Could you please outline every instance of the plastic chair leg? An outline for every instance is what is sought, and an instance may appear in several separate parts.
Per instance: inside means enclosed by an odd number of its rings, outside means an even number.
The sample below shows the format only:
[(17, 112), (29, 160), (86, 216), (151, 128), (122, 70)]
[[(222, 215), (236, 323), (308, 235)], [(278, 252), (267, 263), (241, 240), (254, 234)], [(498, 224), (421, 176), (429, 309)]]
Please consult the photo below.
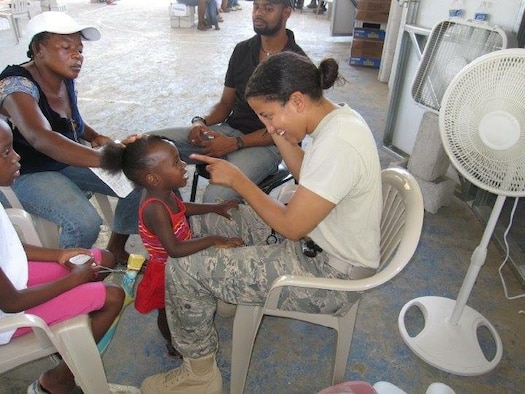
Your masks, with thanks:
[(108, 196), (100, 193), (95, 193), (94, 197), (95, 197), (98, 205), (101, 211), (106, 225), (112, 229), (114, 222), (114, 212), (110, 202)]
[(236, 315), (234, 319), (232, 341), (231, 373), (230, 390), (230, 394), (241, 394), (243, 393), (252, 352), (255, 338), (263, 316), (263, 307), (253, 306), (237, 305)]
[(359, 300), (357, 300), (346, 315), (338, 319), (339, 325), (337, 332), (337, 337), (336, 346), (334, 352), (334, 370), (332, 380), (332, 385), (338, 384), (343, 382), (352, 340), (358, 308)]
[(79, 315), (79, 316), (50, 327), (55, 337), (55, 345), (66, 363), (75, 377), (77, 382), (85, 393), (109, 394), (109, 388), (106, 377), (101, 358), (92, 335), (90, 321), (88, 315)]

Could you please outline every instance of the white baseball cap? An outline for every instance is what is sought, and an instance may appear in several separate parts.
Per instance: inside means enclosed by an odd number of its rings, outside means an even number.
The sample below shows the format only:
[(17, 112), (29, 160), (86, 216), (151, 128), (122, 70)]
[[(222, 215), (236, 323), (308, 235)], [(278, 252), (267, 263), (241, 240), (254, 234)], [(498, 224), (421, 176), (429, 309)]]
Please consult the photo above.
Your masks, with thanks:
[(99, 40), (101, 36), (100, 32), (96, 27), (88, 25), (80, 25), (70, 16), (64, 12), (54, 11), (47, 11), (41, 13), (30, 19), (27, 25), (26, 32), (29, 39), (31, 42), (35, 35), (44, 32), (59, 34), (71, 34), (81, 32), (82, 38), (89, 41), (94, 41)]

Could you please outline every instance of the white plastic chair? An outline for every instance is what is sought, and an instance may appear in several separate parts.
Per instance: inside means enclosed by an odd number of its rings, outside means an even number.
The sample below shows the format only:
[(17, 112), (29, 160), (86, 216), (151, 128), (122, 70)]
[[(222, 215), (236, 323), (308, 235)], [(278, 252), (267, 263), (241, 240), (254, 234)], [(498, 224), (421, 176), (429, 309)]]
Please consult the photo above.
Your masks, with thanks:
[[(59, 227), (54, 223), (45, 219), (35, 215), (31, 215), (24, 210), (22, 205), (11, 187), (7, 186), (0, 186), (0, 190), (5, 196), (12, 208), (7, 209), (10, 219), (19, 231), (19, 235), (23, 241), (34, 245), (55, 248), (59, 246)], [(101, 211), (104, 223), (112, 229), (114, 218), (114, 213), (108, 196), (100, 193), (95, 193), (94, 196)], [(37, 237), (33, 236), (36, 231)], [(26, 220), (30, 218), (30, 223)], [(32, 227), (30, 224), (32, 221)]]
[(14, 338), (7, 344), (0, 346), (0, 374), (24, 364), (58, 352), (73, 374), (77, 383), (85, 393), (109, 394), (110, 392), (101, 358), (93, 338), (88, 315), (80, 315), (68, 320), (49, 327), (42, 319), (37, 316), (29, 314), (21, 314), (0, 318), (0, 332), (23, 327), (31, 327), (34, 332)]
[(286, 311), (277, 308), (280, 294), (283, 287), (290, 286), (326, 289), (340, 291), (362, 292), (383, 284), (393, 278), (403, 269), (413, 256), (419, 241), (422, 227), (424, 211), (422, 194), (416, 180), (407, 170), (399, 168), (390, 168), (382, 171), (383, 198), (382, 220), (381, 218), (380, 266), (378, 272), (369, 278), (354, 280), (347, 280), (301, 277), (286, 275), (279, 278), (273, 283), (264, 306), (238, 305), (233, 326), (231, 377), (230, 392), (236, 394), (243, 392), (255, 338), (263, 316), (269, 315), (296, 319), (332, 328), (337, 331), (337, 342), (335, 347), (334, 366), (332, 385), (337, 384), (343, 381), (353, 333), (359, 302), (355, 302), (348, 313), (343, 316)]
[(15, 37), (17, 45), (21, 37), (21, 29), (19, 23), (19, 19), (24, 18), (31, 19), (28, 0), (11, 0), (9, 9), (4, 9), (0, 10), (0, 18), (6, 18), (9, 22), (10, 25), (13, 30)]

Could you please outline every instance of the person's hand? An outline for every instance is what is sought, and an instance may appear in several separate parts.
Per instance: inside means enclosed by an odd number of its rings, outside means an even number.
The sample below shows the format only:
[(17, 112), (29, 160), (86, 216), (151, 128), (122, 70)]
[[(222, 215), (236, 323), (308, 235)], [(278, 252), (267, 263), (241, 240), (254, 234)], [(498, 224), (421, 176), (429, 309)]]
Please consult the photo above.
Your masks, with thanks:
[(191, 128), (191, 129), (188, 136), (188, 141), (192, 146), (196, 146), (201, 147), (203, 142), (207, 139), (206, 134), (209, 131), (211, 131), (208, 127), (203, 124), (199, 123), (195, 123)]
[(106, 145), (114, 142), (113, 141), (111, 138), (103, 135), (98, 135), (97, 137), (90, 141), (91, 146), (94, 148)]
[(115, 141), (115, 143), (119, 143), (125, 146), (126, 145), (134, 142), (138, 139), (145, 138), (147, 138), (147, 135), (136, 133), (137, 134), (132, 134), (119, 141)]
[(203, 141), (200, 146), (204, 148), (202, 152), (204, 154), (213, 157), (222, 157), (228, 154), (237, 150), (237, 143), (235, 137), (230, 137), (218, 132), (209, 129), (203, 133), (206, 138), (203, 138)]
[(245, 245), (244, 241), (240, 238), (236, 237), (232, 238), (217, 236), (217, 240), (215, 241), (214, 246), (218, 248), (229, 248), (240, 247), (245, 246)]
[(82, 254), (92, 256), (91, 252), (89, 249), (77, 248), (71, 248), (69, 249), (61, 249), (60, 252), (57, 262), (61, 264), (61, 265), (65, 265), (69, 260), (71, 258), (77, 255)]
[(231, 219), (231, 214), (230, 216), (229, 211), (233, 208), (238, 208), (238, 201), (234, 200), (230, 200), (228, 201), (216, 204), (214, 208), (214, 212), (228, 219)]
[(230, 187), (232, 187), (234, 181), (238, 178), (243, 175), (239, 168), (229, 162), (225, 160), (211, 157), (201, 154), (191, 154), (190, 157), (191, 158), (198, 161), (201, 161), (207, 164), (206, 169), (210, 175), (210, 183)]
[(75, 265), (69, 262), (66, 262), (65, 266), (71, 270), (69, 276), (77, 285), (93, 281), (97, 278), (97, 274), (101, 267), (98, 265), (94, 264), (93, 259), (81, 265)]

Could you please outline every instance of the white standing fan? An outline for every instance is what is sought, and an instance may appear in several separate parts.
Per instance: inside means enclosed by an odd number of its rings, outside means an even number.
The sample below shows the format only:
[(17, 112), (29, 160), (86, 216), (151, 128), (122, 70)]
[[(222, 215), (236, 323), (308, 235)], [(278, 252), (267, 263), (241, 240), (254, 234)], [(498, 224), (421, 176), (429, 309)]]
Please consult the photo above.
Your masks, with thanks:
[[(502, 357), (502, 342), (496, 330), (488, 320), (466, 304), (479, 272), (486, 259), (488, 245), (506, 198), (525, 196), (525, 49), (504, 49), (479, 57), (465, 67), (453, 78), (443, 97), (439, 114), (440, 135), (446, 152), (456, 169), (470, 182), (482, 189), (498, 195), (480, 243), (473, 253), (468, 271), (456, 300), (434, 296), (416, 298), (405, 305), (399, 314), (398, 325), (403, 339), (410, 349), (426, 362), (444, 371), (465, 376), (480, 375), (494, 369)], [(425, 320), (424, 328), (412, 338), (408, 333), (405, 324), (405, 314), (413, 306), (419, 308)], [(493, 337), (496, 349), (493, 359), (487, 359), (481, 348), (477, 333), (479, 327), (486, 327)]]

